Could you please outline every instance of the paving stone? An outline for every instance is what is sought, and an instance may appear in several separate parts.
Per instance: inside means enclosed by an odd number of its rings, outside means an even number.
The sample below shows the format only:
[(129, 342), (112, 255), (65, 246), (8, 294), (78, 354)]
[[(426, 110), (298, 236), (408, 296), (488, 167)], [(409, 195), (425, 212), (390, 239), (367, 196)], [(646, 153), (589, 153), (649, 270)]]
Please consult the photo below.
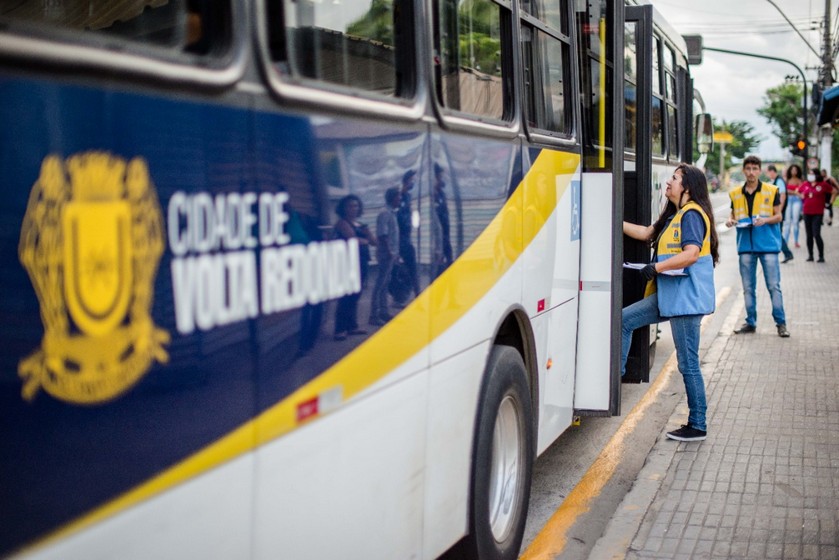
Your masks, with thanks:
[[(762, 281), (758, 281), (758, 330), (755, 335), (737, 336), (722, 332), (714, 343), (720, 345), (714, 361), (703, 362), (708, 408), (708, 439), (699, 443), (676, 443), (660, 437), (655, 449), (676, 446), (672, 463), (636, 536), (646, 534), (646, 539), (636, 538), (626, 558), (718, 558), (839, 560), (839, 342), (839, 228), (824, 227), (823, 232), (828, 260), (827, 264), (806, 263), (803, 258), (782, 267), (782, 290), (791, 338), (781, 340), (775, 333), (768, 294)], [(664, 431), (684, 423), (685, 406), (679, 406)], [(732, 287), (732, 296), (742, 308), (742, 293), (740, 285)]]

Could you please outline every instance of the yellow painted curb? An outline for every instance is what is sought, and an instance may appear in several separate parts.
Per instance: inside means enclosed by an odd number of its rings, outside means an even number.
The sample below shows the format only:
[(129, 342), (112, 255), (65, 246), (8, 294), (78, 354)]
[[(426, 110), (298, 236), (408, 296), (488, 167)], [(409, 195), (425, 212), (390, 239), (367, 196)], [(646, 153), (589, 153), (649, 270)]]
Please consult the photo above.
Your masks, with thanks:
[[(677, 359), (674, 351), (664, 365), (651, 387), (633, 408), (580, 481), (571, 491), (537, 536), (520, 557), (520, 560), (545, 560), (552, 559), (563, 552), (567, 541), (567, 533), (581, 515), (588, 511), (593, 500), (599, 495), (614, 473), (624, 454), (625, 441), (642, 419), (646, 411), (668, 383), (672, 374), (677, 368)], [(717, 295), (716, 307), (719, 307), (732, 291), (727, 285)], [(701, 329), (703, 330), (710, 320), (710, 315), (702, 319)]]

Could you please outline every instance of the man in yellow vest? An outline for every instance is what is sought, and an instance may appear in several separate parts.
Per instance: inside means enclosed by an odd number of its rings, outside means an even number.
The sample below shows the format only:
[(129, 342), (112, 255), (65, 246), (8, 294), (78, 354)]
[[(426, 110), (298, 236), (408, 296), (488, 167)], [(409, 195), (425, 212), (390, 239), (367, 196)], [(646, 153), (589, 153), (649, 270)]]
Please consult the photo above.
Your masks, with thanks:
[(781, 239), (780, 224), (782, 220), (781, 207), (781, 198), (776, 186), (758, 181), (762, 162), (757, 156), (751, 155), (743, 160), (743, 170), (746, 177), (746, 184), (730, 191), (731, 205), (731, 213), (726, 225), (730, 227), (736, 226), (737, 245), (740, 273), (743, 286), (746, 311), (746, 322), (733, 332), (737, 334), (755, 333), (756, 329), (757, 314), (756, 305), (756, 273), (759, 260), (772, 303), (772, 314), (776, 324), (777, 332), (780, 337), (789, 337), (791, 333), (787, 330), (780, 281), (780, 270), (778, 254), (781, 249)]

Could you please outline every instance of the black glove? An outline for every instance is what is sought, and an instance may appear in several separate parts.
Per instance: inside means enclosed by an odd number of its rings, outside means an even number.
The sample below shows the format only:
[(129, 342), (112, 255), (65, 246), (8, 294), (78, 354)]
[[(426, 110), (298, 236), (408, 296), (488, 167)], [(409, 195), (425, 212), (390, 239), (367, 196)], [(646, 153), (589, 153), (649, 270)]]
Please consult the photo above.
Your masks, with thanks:
[(654, 264), (652, 263), (645, 266), (644, 268), (640, 269), (640, 274), (645, 280), (650, 281), (654, 279), (658, 274)]

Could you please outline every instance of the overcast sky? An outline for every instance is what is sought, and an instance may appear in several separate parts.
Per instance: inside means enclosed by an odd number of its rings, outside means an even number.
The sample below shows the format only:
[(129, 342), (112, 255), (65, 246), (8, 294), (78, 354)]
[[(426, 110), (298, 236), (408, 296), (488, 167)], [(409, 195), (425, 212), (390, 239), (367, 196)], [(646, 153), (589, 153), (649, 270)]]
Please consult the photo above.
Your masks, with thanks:
[[(772, 56), (791, 60), (805, 72), (809, 88), (818, 75), (817, 67), (821, 65), (819, 57), (808, 47), (807, 42), (818, 52), (822, 51), (823, 37), (821, 24), (824, 20), (825, 0), (772, 0), (807, 40), (806, 44), (769, 0), (652, 0), (652, 4), (680, 34), (698, 34), (703, 36), (704, 46)], [(691, 70), (695, 87), (700, 90), (707, 109), (717, 119), (747, 121), (763, 139), (757, 152), (764, 159), (785, 159), (790, 156), (786, 146), (782, 148), (766, 120), (757, 113), (757, 109), (765, 104), (765, 90), (782, 84), (787, 76), (799, 76), (798, 71), (789, 64), (755, 58), (705, 51), (702, 64), (693, 66)], [(835, 42), (837, 26), (836, 0), (833, 0), (831, 11), (832, 36)]]

